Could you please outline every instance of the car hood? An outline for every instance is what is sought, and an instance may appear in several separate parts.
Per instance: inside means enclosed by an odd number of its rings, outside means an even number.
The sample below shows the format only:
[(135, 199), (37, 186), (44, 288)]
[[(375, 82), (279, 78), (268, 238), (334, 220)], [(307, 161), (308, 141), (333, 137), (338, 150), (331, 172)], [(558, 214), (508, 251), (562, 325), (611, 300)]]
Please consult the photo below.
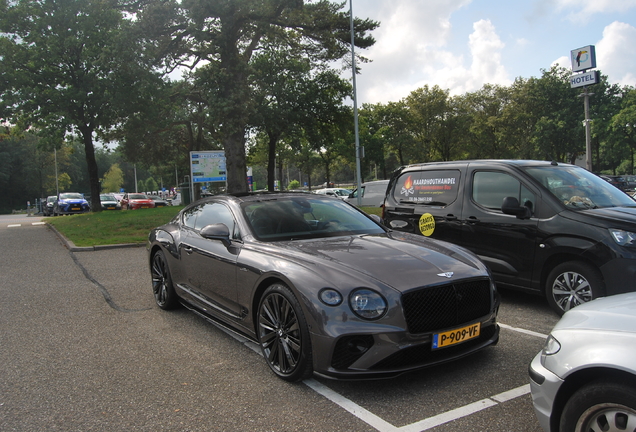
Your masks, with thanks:
[(602, 219), (606, 221), (613, 222), (618, 221), (632, 223), (632, 224), (636, 222), (636, 207), (608, 207), (604, 208), (601, 208), (585, 210), (582, 213), (593, 217), (598, 219)]
[(581, 305), (567, 312), (557, 324), (553, 331), (557, 330), (572, 329), (599, 330), (632, 333), (636, 333), (636, 293), (632, 293), (620, 294), (608, 297), (600, 298)]
[(446, 283), (451, 283), (461, 278), (485, 277), (488, 273), (484, 265), (473, 255), (456, 246), (404, 233), (399, 233), (394, 235), (366, 235), (330, 238), (319, 240), (286, 242), (286, 249), (292, 252), (295, 257), (310, 261), (322, 267), (321, 275), (327, 277), (331, 273), (337, 281), (338, 275), (361, 276), (369, 277), (393, 287), (401, 292), (416, 287)]

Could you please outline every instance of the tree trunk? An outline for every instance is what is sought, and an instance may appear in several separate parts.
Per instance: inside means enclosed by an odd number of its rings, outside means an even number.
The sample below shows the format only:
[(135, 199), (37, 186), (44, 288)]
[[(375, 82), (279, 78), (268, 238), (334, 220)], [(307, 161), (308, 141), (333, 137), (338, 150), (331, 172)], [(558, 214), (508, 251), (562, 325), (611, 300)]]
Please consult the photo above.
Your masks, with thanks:
[(89, 176), (90, 190), (90, 207), (92, 212), (101, 212), (101, 206), (100, 195), (101, 191), (97, 163), (96, 163), (94, 147), (92, 139), (93, 130), (89, 128), (81, 128), (80, 131), (84, 142), (85, 154)]
[(276, 148), (276, 144), (278, 140), (278, 136), (268, 131), (269, 142), (268, 140), (268, 155), (267, 178), (267, 189), (271, 192), (275, 190), (275, 170)]
[(248, 192), (247, 174), (246, 167), (245, 140), (243, 131), (227, 136), (224, 141), (224, 145), (226, 160), (227, 184), (227, 193), (243, 193)]

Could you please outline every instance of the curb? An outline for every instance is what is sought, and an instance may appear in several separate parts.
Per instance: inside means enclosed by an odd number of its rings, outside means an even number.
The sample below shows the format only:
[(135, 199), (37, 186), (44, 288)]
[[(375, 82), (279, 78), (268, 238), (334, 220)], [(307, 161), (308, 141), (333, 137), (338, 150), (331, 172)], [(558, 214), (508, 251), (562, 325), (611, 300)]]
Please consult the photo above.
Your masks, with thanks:
[(61, 233), (52, 225), (48, 223), (45, 224), (54, 232), (62, 242), (67, 249), (71, 252), (89, 252), (103, 250), (115, 249), (124, 248), (143, 247), (146, 243), (131, 243), (123, 244), (103, 245), (99, 245), (84, 247), (80, 247), (76, 246), (73, 242), (68, 239)]

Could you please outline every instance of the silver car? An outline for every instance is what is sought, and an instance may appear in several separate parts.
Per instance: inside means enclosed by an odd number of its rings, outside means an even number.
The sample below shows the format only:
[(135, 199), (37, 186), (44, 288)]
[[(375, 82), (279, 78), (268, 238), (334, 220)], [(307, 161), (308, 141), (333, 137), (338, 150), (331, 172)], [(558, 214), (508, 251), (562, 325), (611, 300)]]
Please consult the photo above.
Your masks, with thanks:
[(636, 431), (636, 293), (628, 293), (598, 299), (569, 310), (556, 325), (547, 339), (544, 348), (532, 361), (529, 369), (531, 390), (535, 412), (544, 431)]

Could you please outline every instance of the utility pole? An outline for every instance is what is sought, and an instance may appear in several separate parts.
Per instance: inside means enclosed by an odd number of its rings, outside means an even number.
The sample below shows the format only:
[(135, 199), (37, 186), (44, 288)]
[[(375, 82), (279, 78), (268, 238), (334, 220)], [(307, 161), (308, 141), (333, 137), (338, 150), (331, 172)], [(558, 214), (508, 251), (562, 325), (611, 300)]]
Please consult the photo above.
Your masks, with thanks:
[(355, 143), (356, 161), (356, 173), (357, 195), (357, 205), (361, 206), (361, 154), (359, 142), (359, 130), (358, 119), (357, 100), (355, 56), (354, 45), (354, 26), (353, 21), (352, 0), (349, 0), (350, 6), (350, 20), (351, 42), (352, 69), (353, 85), (354, 120)]

